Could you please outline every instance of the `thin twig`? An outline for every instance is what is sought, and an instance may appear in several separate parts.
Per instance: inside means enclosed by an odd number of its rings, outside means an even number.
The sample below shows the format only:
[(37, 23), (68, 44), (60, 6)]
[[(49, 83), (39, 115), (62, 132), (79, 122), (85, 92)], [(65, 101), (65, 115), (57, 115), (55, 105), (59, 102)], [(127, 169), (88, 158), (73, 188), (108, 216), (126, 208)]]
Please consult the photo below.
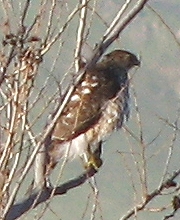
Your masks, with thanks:
[(126, 220), (133, 216), (135, 213), (136, 212), (143, 210), (150, 201), (151, 201), (156, 197), (160, 195), (161, 195), (162, 191), (168, 187), (169, 183), (169, 182), (173, 182), (176, 177), (180, 175), (180, 169), (175, 172), (174, 173), (170, 178), (163, 182), (161, 186), (157, 189), (154, 190), (154, 191), (147, 195), (143, 202), (138, 204), (131, 209), (123, 216), (118, 220)]
[(76, 58), (74, 60), (75, 64), (75, 68), (76, 74), (79, 70), (81, 59), (81, 54), (82, 48), (84, 37), (85, 27), (86, 23), (87, 11), (87, 5), (88, 1), (86, 0), (80, 0), (81, 7), (82, 7), (80, 11), (79, 25), (77, 33), (77, 36), (75, 53), (74, 57)]
[(170, 164), (170, 160), (171, 162), (174, 146), (174, 144), (177, 138), (177, 123), (179, 119), (179, 113), (178, 116), (175, 122), (175, 124), (174, 122), (176, 128), (172, 130), (174, 130), (174, 131), (170, 146), (169, 145), (169, 150), (167, 158), (165, 167), (163, 173), (160, 183), (159, 188), (162, 184), (162, 183), (165, 179), (168, 173), (168, 169)]

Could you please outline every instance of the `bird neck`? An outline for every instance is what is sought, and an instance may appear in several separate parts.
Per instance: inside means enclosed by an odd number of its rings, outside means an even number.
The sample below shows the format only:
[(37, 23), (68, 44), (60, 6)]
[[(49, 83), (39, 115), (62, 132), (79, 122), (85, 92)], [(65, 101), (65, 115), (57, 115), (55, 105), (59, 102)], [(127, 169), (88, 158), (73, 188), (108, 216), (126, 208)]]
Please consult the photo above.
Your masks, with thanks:
[(128, 72), (125, 68), (114, 64), (115, 65), (110, 64), (112, 65), (104, 65), (103, 67), (103, 71), (107, 73), (105, 74), (108, 74), (110, 77), (113, 76), (118, 80), (118, 83), (119, 81), (121, 85), (122, 84), (126, 83), (126, 82), (128, 78)]

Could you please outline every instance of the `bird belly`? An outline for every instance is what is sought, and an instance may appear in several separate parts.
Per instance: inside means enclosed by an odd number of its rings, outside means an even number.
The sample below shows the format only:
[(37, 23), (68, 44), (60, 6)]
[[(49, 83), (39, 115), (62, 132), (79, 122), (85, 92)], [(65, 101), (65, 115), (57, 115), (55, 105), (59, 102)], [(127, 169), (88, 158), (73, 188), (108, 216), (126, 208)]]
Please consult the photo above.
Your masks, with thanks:
[(77, 156), (81, 156), (85, 153), (88, 146), (88, 143), (84, 134), (80, 134), (80, 135), (70, 141), (60, 143), (56, 143), (53, 148), (49, 153), (50, 157), (53, 158), (53, 161), (57, 162), (62, 158), (67, 158), (68, 160), (72, 160), (76, 158)]

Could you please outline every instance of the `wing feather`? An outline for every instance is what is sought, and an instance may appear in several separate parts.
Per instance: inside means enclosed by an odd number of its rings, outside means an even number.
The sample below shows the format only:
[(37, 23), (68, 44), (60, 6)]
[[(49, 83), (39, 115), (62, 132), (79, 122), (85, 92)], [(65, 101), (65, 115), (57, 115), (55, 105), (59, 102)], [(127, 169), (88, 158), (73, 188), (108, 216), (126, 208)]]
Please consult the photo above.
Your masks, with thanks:
[(89, 129), (95, 124), (96, 124), (101, 116), (102, 112), (102, 108), (105, 102), (111, 98), (115, 96), (119, 89), (120, 85), (116, 76), (113, 81), (108, 71), (106, 71), (103, 69), (99, 69), (95, 68), (97, 69), (92, 69), (87, 71), (84, 77), (81, 81), (77, 86), (74, 91), (62, 114), (57, 122), (53, 132), (52, 139), (56, 139), (61, 142), (62, 141), (67, 141), (72, 139), (76, 137), (80, 134), (87, 131)]

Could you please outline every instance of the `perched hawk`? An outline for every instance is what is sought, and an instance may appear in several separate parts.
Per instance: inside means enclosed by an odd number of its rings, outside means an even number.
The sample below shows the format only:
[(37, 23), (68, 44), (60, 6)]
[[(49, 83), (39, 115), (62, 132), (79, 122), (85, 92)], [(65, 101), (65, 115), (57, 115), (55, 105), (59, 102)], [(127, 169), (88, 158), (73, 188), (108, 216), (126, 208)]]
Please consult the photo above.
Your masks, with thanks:
[[(54, 127), (51, 137), (51, 143), (48, 149), (51, 167), (54, 167), (55, 165), (61, 158), (66, 157), (69, 159), (73, 159), (78, 156), (82, 156), (85, 153), (89, 159), (93, 155), (99, 143), (115, 130), (121, 128), (123, 121), (128, 118), (129, 113), (128, 102), (129, 97), (128, 86), (129, 83), (128, 78), (128, 71), (134, 66), (139, 66), (140, 63), (136, 56), (129, 52), (121, 50), (116, 50), (104, 56), (103, 60), (92, 67), (86, 70), (86, 72), (81, 80), (75, 88), (65, 108)], [(96, 167), (101, 165), (97, 161)]]

